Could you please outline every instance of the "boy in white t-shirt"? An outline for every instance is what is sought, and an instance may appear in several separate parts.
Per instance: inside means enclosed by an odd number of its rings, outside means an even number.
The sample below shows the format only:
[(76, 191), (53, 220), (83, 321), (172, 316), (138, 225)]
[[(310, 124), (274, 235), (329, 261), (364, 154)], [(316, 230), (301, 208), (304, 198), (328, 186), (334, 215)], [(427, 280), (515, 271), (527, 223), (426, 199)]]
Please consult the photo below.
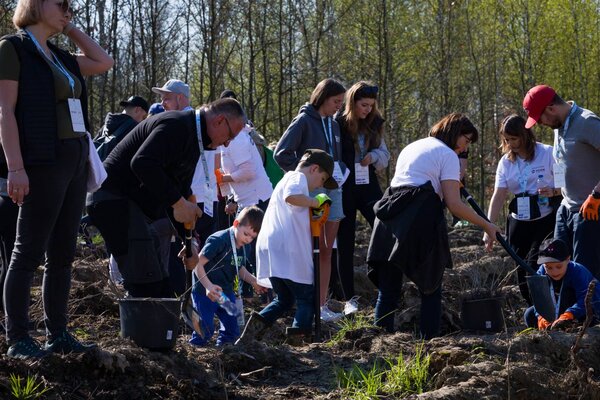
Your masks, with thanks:
[(330, 155), (322, 150), (306, 149), (295, 171), (287, 172), (274, 190), (263, 221), (262, 227), (257, 239), (257, 278), (260, 285), (272, 286), (276, 295), (275, 299), (259, 313), (252, 314), (237, 344), (246, 341), (252, 337), (258, 338), (264, 330), (296, 304), (296, 311), (293, 326), (285, 331), (289, 336), (310, 336), (314, 313), (314, 268), (312, 258), (312, 246), (310, 228), (310, 208), (319, 209), (331, 199), (323, 193), (313, 197), (309, 197), (309, 192), (320, 187), (331, 189), (338, 187), (336, 181), (332, 178), (334, 163)]

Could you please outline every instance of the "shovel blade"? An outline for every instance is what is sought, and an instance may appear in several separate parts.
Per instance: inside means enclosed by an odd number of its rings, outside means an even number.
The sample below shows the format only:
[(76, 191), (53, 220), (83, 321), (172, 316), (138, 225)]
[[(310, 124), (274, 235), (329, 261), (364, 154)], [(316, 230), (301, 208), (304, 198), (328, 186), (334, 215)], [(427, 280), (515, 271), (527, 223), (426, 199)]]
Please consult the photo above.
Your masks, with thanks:
[(551, 283), (547, 277), (542, 275), (532, 275), (527, 277), (527, 283), (532, 300), (536, 311), (539, 314), (549, 322), (553, 322), (555, 319), (555, 307), (551, 292)]
[(204, 339), (204, 333), (201, 327), (202, 320), (200, 315), (193, 306), (191, 298), (188, 298), (184, 303), (181, 311), (183, 319), (187, 326), (195, 331), (200, 337)]

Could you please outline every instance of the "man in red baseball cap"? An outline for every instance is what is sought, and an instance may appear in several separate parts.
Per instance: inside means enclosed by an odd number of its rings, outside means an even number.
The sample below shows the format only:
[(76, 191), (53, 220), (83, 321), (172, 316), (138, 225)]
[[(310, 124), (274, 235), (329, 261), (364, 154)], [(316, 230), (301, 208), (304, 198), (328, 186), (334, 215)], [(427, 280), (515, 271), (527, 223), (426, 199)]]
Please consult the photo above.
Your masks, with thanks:
[(591, 111), (580, 107), (572, 101), (566, 102), (548, 85), (539, 85), (530, 89), (523, 100), (523, 107), (528, 115), (526, 128), (530, 128), (537, 123), (554, 129), (554, 148), (553, 152), (555, 160), (554, 171), (555, 187), (562, 187), (563, 200), (557, 212), (554, 238), (563, 240), (572, 248), (573, 258), (576, 262), (587, 266), (596, 278), (600, 278), (600, 222), (598, 218), (600, 206), (600, 118)]
[[(538, 85), (529, 90), (523, 101), (523, 107), (528, 114), (528, 118), (525, 126), (526, 130), (530, 128), (538, 122), (548, 106), (551, 105), (557, 93), (550, 87), (546, 85)], [(543, 124), (545, 122), (539, 121)]]

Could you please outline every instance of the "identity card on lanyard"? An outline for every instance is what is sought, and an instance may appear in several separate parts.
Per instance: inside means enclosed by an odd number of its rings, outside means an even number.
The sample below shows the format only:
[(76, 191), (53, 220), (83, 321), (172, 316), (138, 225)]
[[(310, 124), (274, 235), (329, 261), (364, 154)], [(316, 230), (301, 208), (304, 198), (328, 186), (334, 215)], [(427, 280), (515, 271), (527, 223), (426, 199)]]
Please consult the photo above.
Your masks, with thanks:
[(40, 53), (62, 73), (68, 80), (73, 97), (68, 99), (68, 104), (72, 126), (74, 132), (85, 133), (86, 130), (82, 108), (80, 99), (75, 98), (75, 82), (73, 78), (66, 69), (60, 62), (54, 53), (51, 52), (52, 58), (48, 57), (37, 40), (32, 33), (27, 30), (26, 31), (28, 35)]
[(204, 207), (203, 212), (209, 216), (213, 218), (213, 202), (215, 191), (211, 184), (209, 175), (209, 171), (202, 139), (201, 125), (200, 118), (200, 110), (196, 110), (195, 114), (196, 118), (196, 122), (197, 134), (201, 160), (203, 168), (204, 174), (205, 183), (203, 192), (202, 196)]
[(554, 183), (554, 188), (562, 188), (566, 186), (565, 169), (565, 164), (564, 159), (566, 143), (565, 139), (567, 135), (570, 123), (571, 116), (577, 111), (578, 107), (574, 102), (565, 121), (563, 128), (563, 134), (561, 138), (559, 129), (555, 129), (554, 146), (554, 157), (557, 162), (553, 165)]
[[(237, 321), (239, 326), (242, 327), (245, 325), (244, 313), (243, 304), (243, 300), (241, 294), (242, 293), (239, 261), (238, 259), (234, 231), (235, 227), (231, 227), (229, 231), (230, 233), (230, 238), (232, 249), (234, 261), (236, 268), (236, 272), (238, 279), (238, 293), (236, 293), (236, 301), (235, 303), (237, 311)], [(244, 260), (246, 256), (245, 251), (245, 247), (243, 247), (244, 251)]]
[[(334, 151), (334, 139), (332, 131), (331, 120), (330, 116), (322, 119), (323, 126), (325, 139), (326, 139), (327, 151), (331, 156), (335, 160)], [(340, 187), (343, 184), (347, 177), (342, 173), (340, 165), (338, 161), (335, 161), (334, 162), (334, 166), (333, 177)], [(328, 131), (325, 125), (325, 118), (328, 122)]]
[[(517, 214), (519, 219), (530, 219), (531, 212), (530, 207), (530, 198), (528, 195), (524, 195), (524, 197), (517, 197)], [(531, 168), (529, 162), (524, 162), (524, 168), (521, 168), (521, 164), (519, 158), (517, 158), (517, 165), (519, 172), (519, 177), (518, 179), (521, 193), (526, 194), (526, 190), (528, 177), (531, 173)]]

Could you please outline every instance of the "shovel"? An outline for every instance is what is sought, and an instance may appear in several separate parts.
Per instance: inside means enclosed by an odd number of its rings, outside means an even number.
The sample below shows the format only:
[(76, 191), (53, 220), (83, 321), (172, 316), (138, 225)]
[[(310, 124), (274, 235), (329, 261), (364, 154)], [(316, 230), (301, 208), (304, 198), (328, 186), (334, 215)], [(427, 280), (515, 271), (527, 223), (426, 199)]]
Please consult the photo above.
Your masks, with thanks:
[[(195, 331), (199, 335), (204, 339), (204, 334), (201, 328), (201, 324), (202, 320), (200, 315), (193, 307), (191, 296), (191, 290), (186, 290), (186, 294), (181, 307), (181, 312), (183, 319), (187, 326)], [(193, 231), (194, 225), (193, 223), (184, 223), (185, 233), (185, 237), (184, 241), (185, 251), (185, 256), (189, 258), (193, 255), (192, 246)], [(190, 194), (189, 201), (195, 204), (196, 202), (196, 197)], [(186, 273), (189, 277), (188, 271)], [(191, 279), (187, 280), (191, 282)]]
[[(546, 321), (553, 322), (556, 318), (556, 312), (551, 291), (551, 283), (546, 275), (538, 275), (535, 270), (520, 257), (516, 253), (512, 247), (508, 243), (498, 232), (495, 237), (498, 241), (516, 263), (529, 274), (526, 278), (528, 286), (535, 309)], [(488, 218), (475, 201), (469, 192), (464, 187), (460, 187), (460, 192), (477, 214), (489, 222)]]
[(319, 343), (321, 332), (320, 300), (320, 246), (319, 244), (321, 229), (327, 220), (329, 214), (330, 208), (328, 204), (324, 204), (320, 215), (313, 212), (317, 209), (311, 209), (311, 221), (310, 219), (311, 235), (313, 238), (313, 253), (314, 275), (315, 297), (314, 301), (315, 307), (315, 334), (314, 341)]

